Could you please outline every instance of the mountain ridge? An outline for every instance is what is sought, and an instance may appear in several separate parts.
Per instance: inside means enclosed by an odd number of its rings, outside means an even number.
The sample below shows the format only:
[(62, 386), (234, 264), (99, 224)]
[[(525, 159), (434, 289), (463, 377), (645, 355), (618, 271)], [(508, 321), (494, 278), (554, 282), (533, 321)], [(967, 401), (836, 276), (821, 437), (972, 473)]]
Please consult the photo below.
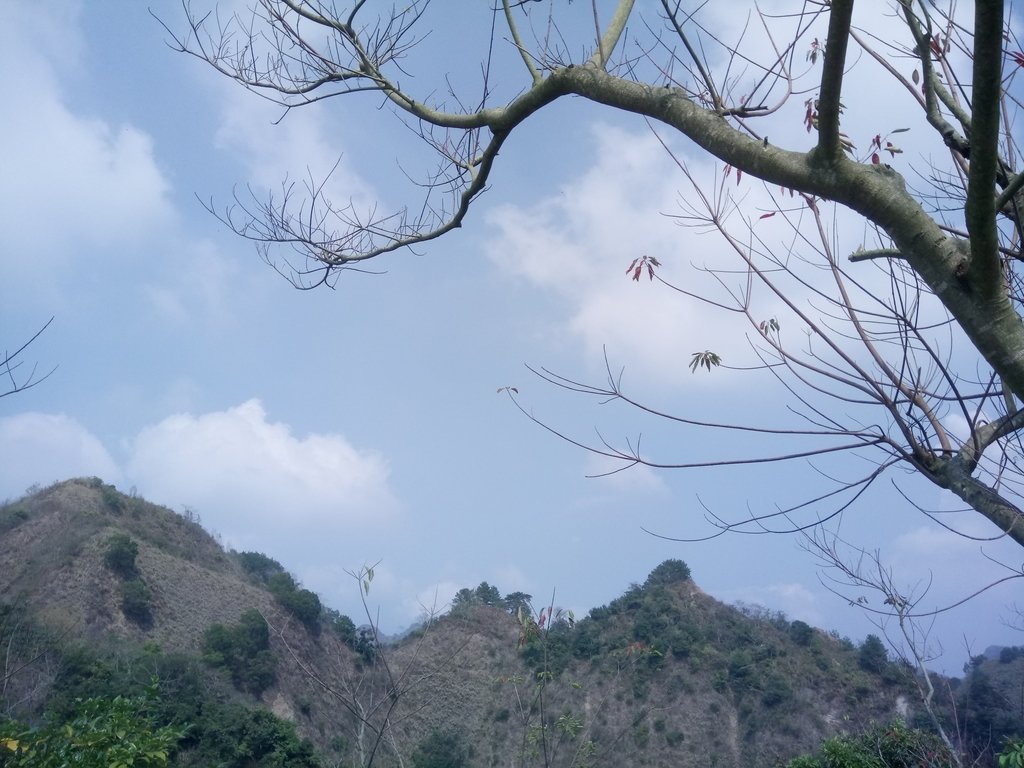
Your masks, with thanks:
[[(681, 561), (665, 561), (644, 582), (578, 620), (556, 611), (518, 611), (490, 585), (460, 591), (450, 611), (390, 644), (375, 643), (372, 631), (323, 606), (268, 555), (227, 552), (194, 520), (89, 477), (62, 482), (0, 507), (0, 602), (29, 606), (33, 621), (135, 665), (159, 667), (155, 654), (181, 655), (205, 666), (216, 699), (264, 709), (289, 722), (317, 748), (323, 759), (338, 765), (406, 765), (411, 755), (440, 739), (449, 751), (464, 748), (465, 766), (528, 765), (546, 756), (547, 765), (618, 765), (626, 754), (632, 764), (657, 766), (770, 765), (815, 749), (824, 737), (902, 716), (914, 720), (913, 671), (882, 656), (865, 665), (863, 648), (773, 612), (728, 607), (702, 591)], [(238, 662), (246, 673), (267, 663), (266, 677), (242, 689), (228, 666), (242, 629), (262, 620), (268, 627), (264, 657), (258, 647)], [(27, 706), (5, 706), (6, 713), (36, 718), (48, 699), (41, 694)], [(117, 574), (106, 561), (118, 546), (132, 566)], [(61, 690), (60, 671), (37, 687)], [(211, 628), (218, 626), (221, 651), (211, 652)]]

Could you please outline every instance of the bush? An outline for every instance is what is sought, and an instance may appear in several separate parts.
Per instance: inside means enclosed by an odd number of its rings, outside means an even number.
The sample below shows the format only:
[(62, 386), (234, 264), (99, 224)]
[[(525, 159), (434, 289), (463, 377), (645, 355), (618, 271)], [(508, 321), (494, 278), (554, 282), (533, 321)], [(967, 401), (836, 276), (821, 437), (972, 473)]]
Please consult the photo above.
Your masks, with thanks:
[(766, 679), (762, 696), (762, 703), (768, 707), (774, 707), (792, 700), (793, 696), (793, 691), (788, 681), (782, 676), (771, 674)]
[(658, 565), (649, 575), (644, 585), (645, 588), (658, 585), (667, 585), (689, 581), (691, 578), (691, 572), (688, 566), (683, 561), (676, 559), (669, 559)]
[(789, 628), (790, 637), (794, 643), (800, 646), (809, 646), (814, 637), (814, 631), (812, 627), (803, 621), (797, 620), (792, 622)]
[(217, 706), (198, 728), (202, 728), (200, 747), (197, 751), (197, 759), (190, 765), (215, 766), (221, 768), (321, 768), (310, 741), (300, 739), (293, 724), (282, 720), (266, 710), (251, 710), (237, 705)]
[(1002, 664), (1012, 663), (1016, 659), (1024, 655), (1024, 648), (1017, 646), (1013, 646), (1009, 647), (1004, 647), (1000, 650), (999, 661)]
[(136, 559), (138, 552), (138, 545), (126, 534), (120, 533), (110, 536), (107, 540), (107, 545), (104, 560), (105, 565), (116, 574), (125, 579), (131, 579), (137, 575)]
[(879, 637), (870, 633), (865, 639), (859, 650), (858, 663), (861, 669), (868, 672), (878, 674), (882, 673), (888, 664), (888, 658), (885, 646)]
[(247, 691), (258, 696), (276, 680), (274, 656), (269, 649), (269, 628), (257, 610), (251, 609), (242, 615), (239, 624), (229, 627), (219, 624), (211, 625), (204, 634), (203, 645), (203, 659), (212, 666), (225, 668), (230, 672), (234, 685), (240, 690)]
[(787, 768), (918, 768), (924, 764), (932, 768), (952, 768), (958, 764), (956, 758), (936, 735), (911, 728), (898, 721), (886, 726), (877, 726), (858, 736), (846, 735), (825, 740), (818, 756), (805, 756), (797, 758), (787, 763)]
[(0, 510), (0, 531), (7, 531), (12, 529), (24, 522), (29, 518), (30, 514), (26, 509), (19, 507), (7, 507)]
[(286, 573), (284, 567), (276, 560), (264, 554), (257, 552), (239, 552), (235, 555), (243, 570), (261, 584), (267, 584), (274, 574)]
[(312, 632), (316, 633), (320, 632), (320, 619), (322, 611), (322, 605), (317, 595), (312, 591), (299, 588), (292, 576), (286, 572), (273, 574), (268, 580), (267, 586), (277, 602), (308, 628)]
[(674, 749), (679, 747), (685, 740), (685, 735), (683, 732), (674, 730), (666, 732), (665, 736), (665, 740), (668, 747)]
[(103, 500), (108, 509), (116, 514), (120, 514), (124, 511), (125, 505), (124, 497), (120, 494), (114, 486), (101, 483), (100, 488)]
[(124, 581), (122, 585), (122, 596), (121, 609), (125, 617), (144, 627), (148, 626), (152, 623), (151, 602), (151, 592), (143, 581), (137, 578)]
[(341, 639), (345, 643), (350, 645), (354, 643), (356, 635), (356, 627), (351, 618), (333, 609), (325, 609), (325, 613), (328, 625)]
[(93, 698), (78, 702), (72, 718), (66, 723), (53, 722), (41, 729), (22, 732), (12, 723), (0, 726), (0, 747), (7, 755), (0, 758), (0, 764), (14, 768), (61, 768), (74, 765), (84, 768), (107, 768), (111, 766), (135, 766), (145, 768), (167, 765), (171, 751), (185, 737), (185, 729), (166, 725), (158, 727), (150, 713), (155, 703), (155, 692), (148, 696), (132, 699), (119, 696), (113, 699)]
[(416, 768), (463, 768), (468, 765), (471, 755), (470, 749), (466, 745), (462, 736), (456, 732), (443, 732), (435, 730), (421, 742), (411, 756), (412, 765)]

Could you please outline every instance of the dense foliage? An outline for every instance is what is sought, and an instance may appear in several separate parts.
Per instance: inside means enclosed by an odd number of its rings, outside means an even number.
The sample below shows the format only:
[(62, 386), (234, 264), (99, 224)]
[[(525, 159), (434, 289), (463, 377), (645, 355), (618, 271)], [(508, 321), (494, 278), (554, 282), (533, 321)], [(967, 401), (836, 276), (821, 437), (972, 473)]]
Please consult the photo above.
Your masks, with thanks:
[[(908, 668), (890, 661), (878, 637), (858, 645), (756, 605), (725, 606), (700, 592), (684, 562), (669, 559), (619, 597), (579, 621), (551, 601), (535, 609), (528, 594), (502, 591), (488, 582), (460, 591), (453, 613), (399, 641), (378, 645), (371, 627), (357, 627), (349, 617), (321, 606), (318, 615), (323, 634), (313, 637), (297, 621), (280, 624), (292, 648), (320, 672), (339, 673), (331, 696), (296, 678), (271, 652), (270, 631), (259, 613), (237, 607), (238, 622), (207, 626), (203, 646), (205, 658), (159, 651), (175, 612), (170, 610), (145, 632), (152, 640), (140, 650), (128, 634), (94, 635), (89, 645), (78, 645), (58, 632), (35, 632), (29, 604), (0, 606), (0, 649), (12, 669), (28, 662), (27, 671), (8, 680), (0, 704), (25, 726), (10, 725), (4, 733), (22, 734), (72, 723), (83, 700), (137, 700), (155, 675), (160, 681), (161, 698), (146, 712), (153, 728), (187, 729), (172, 760), (182, 768), (313, 768), (320, 758), (295, 729), (316, 740), (331, 765), (358, 765), (374, 741), (361, 735), (354, 712), (399, 698), (394, 731), (386, 733), (374, 765), (393, 768), (399, 756), (405, 766), (515, 764), (608, 765), (622, 758), (633, 764), (693, 765), (693, 754), (721, 764), (779, 765), (834, 730), (823, 713), (840, 712), (851, 733), (890, 716), (893, 700), (902, 695), (913, 701)], [(1012, 696), (1024, 666), (1021, 649), (1007, 649), (997, 658), (976, 658), (956, 694), (959, 720), (972, 751), (991, 763), (1008, 736), (1021, 733), (1022, 712)], [(260, 553), (232, 554), (182, 538), (174, 552), (222, 578), (225, 574), (246, 575), (251, 583), (281, 596), (302, 591), (279, 563)], [(137, 518), (128, 504), (116, 519), (138, 546), (134, 578), (120, 580), (125, 593), (144, 585), (139, 564), (163, 604), (174, 592), (158, 581), (169, 572), (148, 556), (164, 546), (163, 532), (191, 533), (152, 505)], [(112, 512), (74, 530), (96, 537), (101, 546), (70, 548), (99, 580), (112, 579), (103, 560)], [(273, 682), (273, 705), (293, 714), (294, 725), (252, 707)], [(105, 602), (99, 626), (122, 631)], [(22, 504), (32, 521), (44, 512), (35, 502)], [(206, 620), (191, 626), (192, 637), (202, 636)], [(359, 654), (337, 653), (339, 639)]]
[(104, 558), (104, 562), (109, 569), (124, 579), (131, 579), (137, 575), (136, 558), (138, 554), (138, 545), (131, 537), (123, 533), (112, 534), (107, 540)]
[(842, 736), (826, 740), (818, 755), (797, 758), (787, 763), (787, 768), (922, 768), (960, 768), (957, 759), (936, 735), (911, 728), (900, 722), (895, 722), (889, 725), (876, 727), (856, 736)]
[(467, 768), (471, 763), (472, 751), (469, 747), (460, 733), (455, 731), (439, 731), (435, 730), (424, 739), (412, 754), (411, 759), (413, 768)]
[(275, 659), (269, 648), (269, 629), (265, 620), (258, 611), (252, 609), (244, 613), (236, 625), (230, 627), (217, 623), (208, 628), (203, 639), (203, 659), (212, 666), (225, 668), (229, 672), (236, 687), (258, 696), (275, 681)]
[(94, 698), (77, 701), (71, 717), (66, 720), (53, 720), (41, 728), (23, 730), (13, 721), (0, 725), (0, 765), (12, 768), (63, 768), (72, 766), (84, 768), (150, 768), (167, 765), (171, 752), (184, 737), (187, 729), (179, 726), (157, 725), (157, 709), (156, 686), (150, 686), (144, 696), (132, 698), (118, 696), (112, 699)]
[(268, 580), (267, 587), (279, 604), (290, 613), (311, 631), (315, 633), (319, 632), (322, 606), (318, 596), (310, 590), (299, 587), (293, 577), (287, 573), (280, 573), (272, 575)]
[(256, 552), (238, 552), (233, 554), (239, 564), (252, 581), (267, 588), (281, 607), (297, 619), (312, 632), (319, 633), (321, 626), (321, 620), (324, 609), (318, 596), (310, 590), (300, 587), (293, 576), (276, 560), (264, 554)]
[[(59, 755), (77, 743), (67, 741), (68, 727), (75, 733), (89, 733), (89, 727), (98, 730), (97, 745), (106, 727), (133, 737), (135, 746), (154, 745), (153, 736), (176, 735), (178, 751), (173, 763), (182, 767), (209, 768), (318, 768), (320, 764), (311, 743), (299, 737), (294, 726), (265, 711), (230, 701), (197, 658), (180, 654), (165, 654), (153, 645), (135, 651), (74, 644), (55, 650), (53, 661), (60, 669), (50, 693), (44, 727), (33, 730), (12, 721), (0, 726), (0, 736), (28, 746), (42, 740), (47, 750), (34, 752), (33, 760), (46, 755)], [(35, 766), (80, 765), (75, 762), (36, 763), (30, 762), (3, 763), (11, 759), (13, 750), (7, 749), (0, 756), (0, 765)], [(135, 766), (147, 766), (141, 755), (133, 755)], [(159, 679), (159, 696), (155, 695), (152, 679)], [(28, 749), (21, 756), (27, 760)]]

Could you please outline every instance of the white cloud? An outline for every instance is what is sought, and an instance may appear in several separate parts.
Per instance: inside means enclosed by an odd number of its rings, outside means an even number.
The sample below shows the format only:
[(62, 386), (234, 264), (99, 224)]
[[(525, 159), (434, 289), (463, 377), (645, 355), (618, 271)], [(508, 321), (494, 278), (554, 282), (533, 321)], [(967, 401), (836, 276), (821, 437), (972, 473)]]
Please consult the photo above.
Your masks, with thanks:
[[(6, 182), (0, 187), (0, 205), (7, 223), (2, 238), (6, 278), (26, 287), (34, 277), (42, 285), (52, 285), (55, 273), (62, 274), (90, 246), (138, 242), (138, 253), (142, 255), (155, 230), (170, 219), (169, 186), (155, 160), (150, 136), (130, 124), (115, 125), (93, 116), (76, 113), (67, 106), (64, 91), (80, 47), (74, 44), (78, 34), (64, 13), (46, 12), (47, 24), (40, 26), (31, 17), (41, 17), (37, 8), (24, 18), (15, 17), (0, 30), (0, 65), (6, 71), (19, 73), (7, 81), (5, 118), (0, 124), (0, 161)], [(70, 41), (67, 50), (55, 53), (58, 41)], [(54, 71), (54, 59), (58, 57), (61, 75)], [(57, 32), (48, 30), (51, 17)]]
[[(651, 135), (602, 125), (593, 128), (596, 162), (592, 168), (551, 196), (526, 207), (500, 206), (491, 213), (489, 222), (494, 233), (486, 248), (491, 259), (508, 273), (556, 294), (571, 307), (563, 331), (583, 342), (589, 360), (599, 362), (606, 346), (614, 366), (625, 365), (632, 379), (639, 378), (647, 382), (676, 384), (689, 373), (687, 366), (692, 352), (711, 348), (729, 361), (731, 350), (745, 349), (749, 328), (743, 319), (691, 300), (643, 277), (635, 283), (625, 274), (632, 260), (647, 254), (663, 263), (659, 272), (666, 280), (691, 287), (695, 267), (725, 263), (736, 267), (719, 238), (702, 236), (678, 226), (677, 221), (664, 215), (679, 211), (679, 191), (687, 181), (668, 169), (672, 165), (662, 145)], [(686, 382), (699, 386), (707, 379), (694, 377)], [(701, 159), (701, 170), (711, 168)]]
[(265, 536), (325, 526), (332, 532), (351, 524), (388, 516), (395, 511), (395, 501), (388, 487), (388, 468), (382, 456), (356, 448), (339, 434), (313, 434), (297, 438), (286, 424), (269, 421), (259, 400), (250, 400), (236, 407), (197, 416), (186, 414), (175, 415), (141, 431), (133, 443), (127, 473), (142, 492), (167, 504), (193, 506), (227, 538), (244, 537), (257, 525)]
[[(228, 547), (267, 552), (332, 604), (349, 603), (356, 588), (345, 569), (359, 569), (359, 552), (379, 548), (378, 538), (398, 519), (399, 505), (389, 485), (389, 468), (381, 454), (356, 448), (343, 435), (327, 433), (296, 436), (287, 424), (270, 421), (259, 400), (250, 400), (236, 407), (212, 413), (173, 415), (145, 429), (122, 446), (127, 456), (123, 470), (94, 435), (78, 422), (64, 415), (25, 413), (0, 419), (0, 498), (20, 496), (30, 485), (54, 482), (78, 476), (95, 476), (123, 488), (131, 484), (144, 497), (173, 509), (194, 509), (206, 530), (221, 536)], [(398, 585), (389, 570), (378, 567), (373, 589), (373, 601), (390, 601), (415, 592), (411, 585)], [(420, 615), (419, 606), (402, 605), (408, 622)], [(439, 596), (445, 601), (451, 598), (443, 589)]]
[(18, 496), (31, 484), (43, 484), (78, 476), (97, 476), (109, 482), (119, 483), (121, 475), (116, 463), (97, 438), (75, 419), (61, 414), (49, 414), (28, 412), (0, 419), (0, 452), (5, 456), (0, 465), (0, 488), (3, 496)]

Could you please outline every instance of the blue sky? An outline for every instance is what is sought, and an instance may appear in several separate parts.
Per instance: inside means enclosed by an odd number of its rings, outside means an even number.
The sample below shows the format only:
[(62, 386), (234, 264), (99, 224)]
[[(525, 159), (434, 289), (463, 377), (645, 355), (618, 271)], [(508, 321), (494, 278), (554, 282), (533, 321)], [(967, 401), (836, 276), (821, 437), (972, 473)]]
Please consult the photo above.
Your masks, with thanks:
[[(497, 388), (515, 385), (523, 405), (545, 422), (583, 437), (633, 438), (643, 429), (645, 451), (681, 460), (739, 456), (772, 448), (731, 436), (671, 429), (554, 389), (529, 373), (525, 363), (579, 379), (602, 380), (605, 350), (633, 390), (670, 409), (785, 425), (785, 394), (734, 372), (694, 375), (686, 368), (691, 352), (706, 349), (738, 354), (747, 345), (740, 327), (657, 286), (629, 281), (624, 269), (636, 255), (658, 255), (667, 277), (686, 282), (690, 265), (727, 254), (718, 239), (680, 228), (672, 218), (688, 185), (642, 122), (574, 100), (537, 115), (506, 145), (492, 183), (463, 229), (411, 252), (397, 252), (368, 265), (382, 274), (345, 274), (334, 290), (296, 291), (199, 204), (227, 205), (234, 189), (275, 187), (283, 177), (321, 176), (341, 158), (331, 186), (338, 194), (395, 208), (410, 191), (402, 171), (416, 169), (425, 153), (415, 137), (370, 97), (296, 111), (275, 126), (279, 111), (166, 45), (167, 33), (139, 2), (119, 0), (91, 3), (64, 1), (6, 7), (0, 51), (8, 77), (6, 118), (0, 125), (0, 264), (4, 275), (0, 342), (14, 349), (54, 315), (54, 323), (29, 350), (29, 360), (56, 371), (40, 386), (0, 401), (0, 497), (17, 498), (31, 485), (91, 474), (179, 511), (190, 509), (230, 547), (263, 551), (278, 559), (331, 605), (358, 616), (355, 589), (344, 571), (380, 561), (372, 597), (388, 630), (409, 625), (434, 601), (442, 608), (458, 589), (486, 580), (505, 592), (520, 590), (582, 612), (613, 599), (667, 557), (685, 559), (702, 589), (722, 600), (761, 604), (858, 640), (877, 630), (863, 613), (821, 587), (817, 563), (789, 536), (726, 536), (704, 543), (671, 542), (644, 531), (682, 537), (707, 532), (701, 503), (725, 515), (792, 500), (821, 480), (806, 464), (677, 472), (633, 471), (588, 480), (609, 466), (546, 433), (522, 415)], [(928, 601), (943, 604), (1001, 571), (984, 556), (1019, 558), (1012, 547), (964, 541), (929, 524), (883, 481), (844, 517), (843, 535), (897, 563), (907, 583), (934, 582)], [(944, 647), (946, 671), (959, 672), (966, 642), (976, 654), (992, 643), (1020, 644), (1020, 634), (1006, 626), (1016, 588), (993, 590), (934, 622), (932, 638)], [(872, 136), (882, 112), (897, 126), (899, 103), (888, 114), (866, 87), (850, 98), (869, 99), (870, 108), (850, 110), (850, 136)], [(452, 21), (441, 8), (436, 46), (472, 31), (470, 14)], [(895, 478), (935, 508), (954, 504), (908, 475)], [(676, 150), (711, 180), (722, 170), (681, 142)], [(797, 114), (779, 136), (798, 149), (809, 143)], [(179, 4), (160, 1), (152, 9), (173, 28), (183, 23)], [(911, 161), (936, 150), (921, 133)], [(500, 70), (517, 89), (519, 70)]]

